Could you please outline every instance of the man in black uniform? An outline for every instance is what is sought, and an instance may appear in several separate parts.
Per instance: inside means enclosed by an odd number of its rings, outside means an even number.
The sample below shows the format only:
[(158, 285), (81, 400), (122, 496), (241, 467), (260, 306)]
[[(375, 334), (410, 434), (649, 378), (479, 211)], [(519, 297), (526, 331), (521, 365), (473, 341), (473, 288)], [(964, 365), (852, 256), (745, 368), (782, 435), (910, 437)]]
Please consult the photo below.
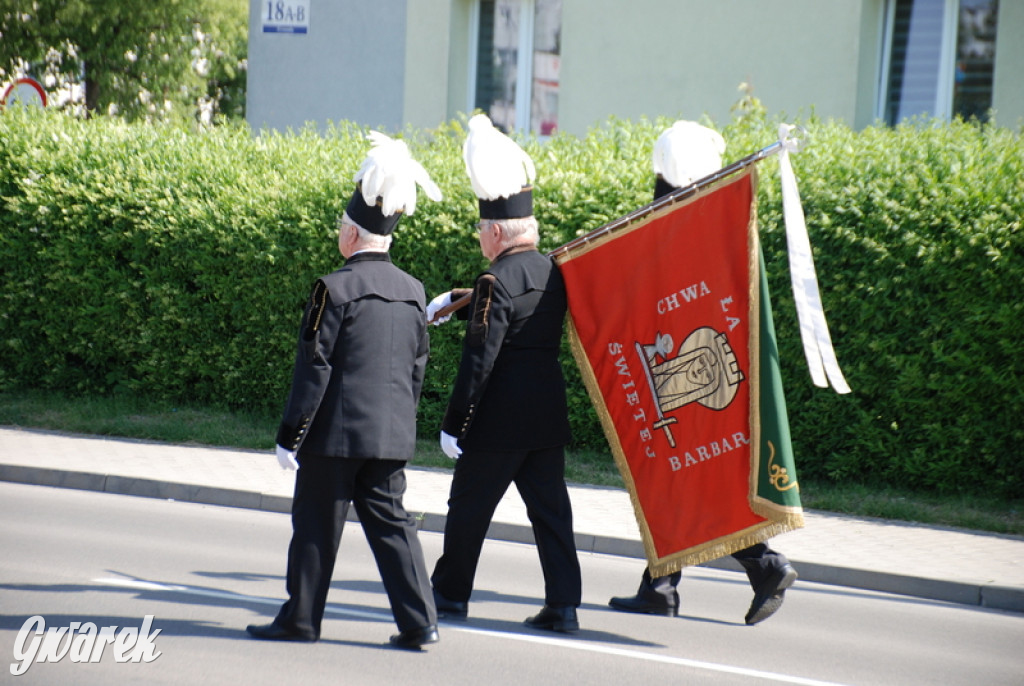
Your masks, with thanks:
[[(479, 557), (493, 513), (510, 484), (514, 482), (524, 501), (533, 528), (545, 582), (545, 603), (540, 613), (526, 620), (527, 626), (569, 633), (579, 629), (576, 609), (581, 601), (581, 574), (573, 536), (571, 506), (564, 478), (564, 446), (570, 438), (564, 380), (558, 356), (567, 304), (563, 280), (554, 262), (537, 251), (538, 227), (532, 212), (532, 162), (518, 146), (491, 126), (485, 114), (472, 118), (465, 150), (467, 169), (478, 195), (480, 211), (479, 237), (482, 254), (492, 263), (477, 279), (466, 315), (468, 321), (459, 369), (443, 423), (441, 441), (444, 452), (457, 461), (452, 481), (443, 550), (431, 578), (439, 616), (465, 619)], [(428, 308), (428, 318), (453, 299), (451, 291), (435, 298)], [(494, 184), (494, 179), (512, 179), (510, 185)]]
[[(661, 135), (655, 145), (652, 164), (656, 176), (654, 196), (656, 200), (715, 172), (722, 167), (721, 156), (725, 148), (725, 140), (715, 131), (691, 121), (678, 121)], [(797, 573), (784, 555), (773, 550), (766, 543), (759, 543), (732, 554), (744, 569), (755, 594), (745, 618), (746, 624), (755, 624), (768, 618), (781, 607), (785, 592), (797, 578)], [(677, 616), (680, 601), (676, 587), (681, 579), (681, 572), (652, 578), (646, 568), (636, 595), (628, 597), (612, 597), (609, 602), (610, 607), (619, 611)]]
[(292, 510), (293, 535), (289, 548), (286, 586), (289, 596), (271, 624), (247, 627), (253, 638), (315, 642), (320, 636), (322, 619), (349, 502), (354, 503), (359, 519), (376, 560), (400, 633), (391, 637), (391, 645), (412, 650), (438, 640), (436, 612), (414, 520), (402, 506), (406, 486), (405, 463), (414, 455), (416, 413), (428, 352), (423, 285), (392, 264), (388, 253), (392, 233), (403, 211), (415, 207), (416, 184), (395, 183), (413, 176), (436, 201), (441, 193), (411, 157), (405, 144), (374, 132), (375, 145), (355, 179), (359, 184), (340, 222), (338, 245), (346, 265), (315, 282), (303, 317), (290, 394), (276, 440), (278, 458), (284, 468), (298, 468)]

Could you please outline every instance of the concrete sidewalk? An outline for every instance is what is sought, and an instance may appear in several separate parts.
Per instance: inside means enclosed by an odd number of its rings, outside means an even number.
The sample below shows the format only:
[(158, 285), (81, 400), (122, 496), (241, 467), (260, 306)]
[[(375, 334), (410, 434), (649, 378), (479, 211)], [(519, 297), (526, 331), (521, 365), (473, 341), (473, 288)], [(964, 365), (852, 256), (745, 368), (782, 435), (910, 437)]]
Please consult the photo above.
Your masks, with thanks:
[[(772, 546), (788, 556), (804, 580), (1024, 613), (1024, 538), (805, 511), (805, 528), (772, 538)], [(280, 469), (273, 453), (188, 446), (0, 427), (0, 480), (282, 512), (289, 512), (295, 474)], [(643, 550), (628, 494), (623, 489), (570, 486), (578, 550), (637, 558), (637, 578), (643, 568)], [(425, 531), (443, 531), (451, 475), (447, 471), (409, 468), (406, 506), (409, 511), (422, 516)], [(500, 504), (489, 532), (491, 538), (532, 544), (533, 540), (524, 507), (514, 487)], [(738, 570), (738, 565), (728, 556), (707, 566)]]

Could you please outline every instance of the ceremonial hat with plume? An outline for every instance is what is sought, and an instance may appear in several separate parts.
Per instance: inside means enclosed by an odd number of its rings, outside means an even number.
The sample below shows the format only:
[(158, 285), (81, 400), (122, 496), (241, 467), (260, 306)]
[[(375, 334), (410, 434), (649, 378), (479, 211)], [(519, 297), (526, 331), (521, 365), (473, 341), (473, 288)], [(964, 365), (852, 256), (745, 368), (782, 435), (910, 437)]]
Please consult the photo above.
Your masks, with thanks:
[(468, 121), (469, 132), (463, 146), (463, 157), (472, 187), (478, 199), (481, 219), (505, 219), (527, 217), (533, 214), (531, 185), (535, 177), (534, 163), (526, 152), (510, 138), (493, 126), (491, 121), (485, 114), (477, 114)]
[(722, 166), (722, 155), (725, 150), (725, 140), (718, 132), (692, 121), (679, 120), (661, 134), (655, 143), (652, 159), (654, 172), (656, 176), (654, 198), (658, 199), (678, 188), (686, 186), (719, 170)]
[(440, 189), (430, 178), (423, 166), (413, 158), (405, 142), (390, 137), (374, 130), (366, 137), (372, 142), (372, 146), (360, 168), (353, 178), (357, 185), (345, 211), (358, 226), (376, 234), (385, 235), (392, 233), (403, 214), (412, 215), (416, 208), (417, 184), (422, 187), (428, 198), (437, 201), (443, 198)]

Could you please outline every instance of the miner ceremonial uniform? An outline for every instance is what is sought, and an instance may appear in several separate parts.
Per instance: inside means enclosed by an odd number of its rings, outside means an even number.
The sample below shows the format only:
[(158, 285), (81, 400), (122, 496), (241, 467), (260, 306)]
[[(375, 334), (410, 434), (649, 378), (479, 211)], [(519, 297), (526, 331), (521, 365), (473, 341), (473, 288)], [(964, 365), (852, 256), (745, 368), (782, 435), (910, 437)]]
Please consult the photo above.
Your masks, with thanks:
[(514, 248), (504, 252), (477, 280), (470, 306), (458, 314), (468, 322), (459, 371), (443, 423), (444, 430), (459, 437), (463, 449), (497, 450), (542, 448), (566, 444), (570, 440), (564, 379), (558, 357), (562, 330), (566, 311), (566, 295), (561, 276), (553, 261), (533, 248)]
[[(286, 585), (289, 597), (270, 625), (248, 627), (249, 634), (262, 639), (310, 641), (318, 640), (340, 540), (350, 502), (354, 506), (380, 572), (400, 634), (390, 637), (393, 646), (416, 649), (438, 640), (436, 612), (414, 519), (406, 511), (401, 500), (406, 488), (405, 463), (413, 456), (416, 436), (416, 412), (429, 350), (423, 284), (394, 265), (386, 251), (399, 217), (414, 205), (416, 181), (436, 200), (441, 195), (403, 144), (380, 134), (370, 134), (375, 144), (356, 179), (359, 183), (339, 226), (339, 250), (347, 260), (343, 267), (315, 281), (303, 314), (290, 391), (277, 436), (278, 457), (285, 468), (298, 463), (292, 509), (293, 534), (288, 553)], [(402, 188), (397, 200), (387, 189)]]
[(332, 457), (412, 459), (416, 433), (415, 418), (428, 352), (428, 338), (424, 312), (425, 298), (422, 284), (393, 265), (387, 253), (365, 252), (351, 256), (344, 267), (316, 281), (307, 303), (298, 345), (291, 390), (277, 437), (277, 443), (300, 454)]
[[(563, 280), (553, 260), (537, 251), (535, 240), (505, 247), (476, 281), (468, 311), (458, 313), (466, 322), (461, 361), (442, 426), (442, 437), (456, 437), (461, 450), (452, 479), (443, 553), (431, 577), (440, 616), (465, 617), (481, 549), (495, 509), (510, 484), (514, 482), (525, 503), (534, 532), (545, 583), (545, 607), (539, 616), (527, 620), (528, 626), (569, 632), (578, 629), (575, 608), (581, 603), (581, 575), (573, 537), (571, 505), (564, 479), (564, 446), (570, 438), (564, 378), (558, 356), (567, 304)], [(526, 178), (504, 197), (483, 198), (469, 159), (466, 163), (478, 194), (482, 219), (532, 218), (532, 191)], [(506, 138), (499, 143), (507, 146), (517, 165), (523, 152)], [(471, 120), (470, 139), (479, 122), (478, 115)]]
[[(405, 488), (404, 464), (414, 453), (416, 408), (428, 353), (423, 285), (394, 266), (386, 253), (359, 253), (349, 259), (343, 268), (315, 282), (303, 319), (290, 394), (278, 434), (278, 444), (297, 450), (299, 463), (292, 509), (294, 535), (290, 546), (286, 585), (289, 597), (275, 621), (318, 637), (338, 544), (350, 501), (354, 504), (390, 596), (398, 629), (405, 630), (437, 623), (425, 600), (430, 592), (414, 521), (400, 504)], [(387, 540), (396, 536), (404, 545), (394, 545)]]

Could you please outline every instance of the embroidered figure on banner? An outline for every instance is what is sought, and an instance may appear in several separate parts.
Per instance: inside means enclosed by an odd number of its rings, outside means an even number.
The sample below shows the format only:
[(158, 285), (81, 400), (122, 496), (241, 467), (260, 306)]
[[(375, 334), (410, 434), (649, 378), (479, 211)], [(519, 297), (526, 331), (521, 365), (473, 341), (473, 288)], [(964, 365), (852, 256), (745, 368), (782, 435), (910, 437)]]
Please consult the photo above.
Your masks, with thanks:
[(673, 340), (670, 334), (656, 334), (654, 344), (635, 343), (636, 351), (642, 363), (648, 383), (654, 398), (658, 417), (652, 428), (664, 430), (670, 446), (675, 448), (676, 444), (670, 425), (678, 421), (667, 414), (690, 403), (696, 403), (714, 410), (724, 409), (732, 402), (745, 376), (739, 368), (738, 361), (725, 333), (720, 333), (710, 327), (700, 327), (691, 332), (681, 344), (675, 357), (671, 358)]

